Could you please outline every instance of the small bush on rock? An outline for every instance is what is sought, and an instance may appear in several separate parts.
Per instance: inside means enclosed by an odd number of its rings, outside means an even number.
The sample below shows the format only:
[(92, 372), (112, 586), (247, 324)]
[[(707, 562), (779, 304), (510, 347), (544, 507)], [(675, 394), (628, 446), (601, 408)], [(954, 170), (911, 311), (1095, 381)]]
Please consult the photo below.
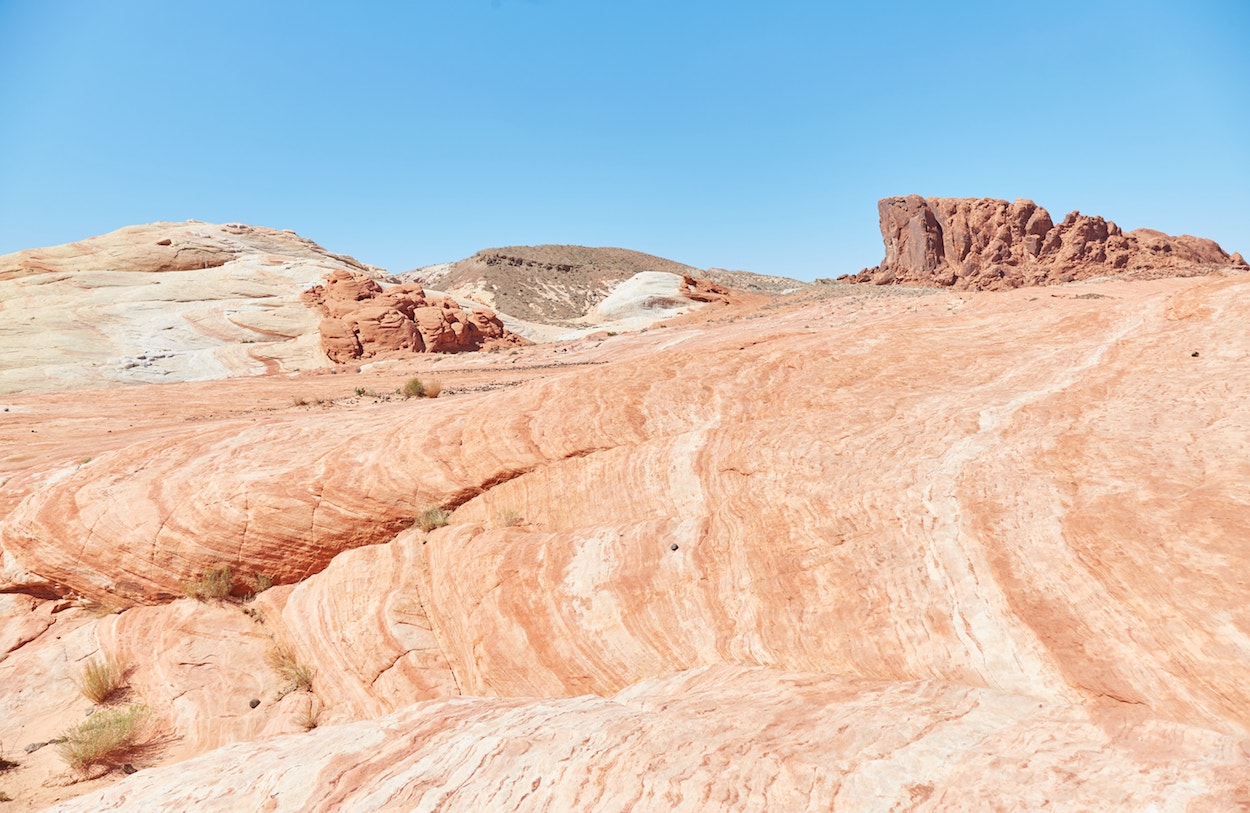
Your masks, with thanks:
[(407, 381), (401, 391), (405, 398), (419, 397), (435, 398), (441, 393), (441, 384), (435, 381), (423, 382), (421, 379), (413, 377)]
[(184, 594), (188, 597), (203, 601), (214, 599), (220, 600), (227, 598), (230, 594), (233, 586), (231, 569), (226, 565), (206, 570), (198, 580), (184, 584)]
[(516, 510), (510, 509), (501, 510), (496, 513), (496, 522), (499, 527), (513, 527), (519, 525), (522, 521), (522, 517)]
[(58, 751), (69, 766), (82, 774), (93, 765), (111, 766), (120, 763), (127, 753), (138, 745), (150, 716), (147, 706), (136, 704), (125, 708), (99, 710), (86, 720), (63, 733), (63, 741), (58, 744)]
[(314, 672), (311, 668), (299, 662), (293, 649), (286, 645), (275, 643), (274, 647), (269, 651), (266, 657), (267, 662), (282, 679), (288, 682), (279, 693), (279, 698), (294, 692), (304, 692), (311, 691)]
[(125, 680), (126, 668), (119, 663), (106, 659), (88, 661), (79, 674), (76, 684), (84, 697), (96, 704), (102, 704), (126, 685)]
[(439, 506), (433, 506), (424, 510), (415, 520), (415, 525), (422, 531), (428, 532), (440, 527), (447, 526), (450, 515), (448, 511)]

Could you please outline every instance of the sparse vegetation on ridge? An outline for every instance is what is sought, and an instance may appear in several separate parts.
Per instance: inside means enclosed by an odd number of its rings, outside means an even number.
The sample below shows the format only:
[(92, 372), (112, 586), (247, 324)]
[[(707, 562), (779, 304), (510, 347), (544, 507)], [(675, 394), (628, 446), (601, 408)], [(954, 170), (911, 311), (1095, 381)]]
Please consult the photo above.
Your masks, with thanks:
[(420, 378), (415, 377), (408, 380), (402, 389), (402, 393), (405, 398), (419, 397), (432, 398), (436, 398), (441, 391), (442, 387), (437, 381), (427, 381), (423, 382)]
[(65, 731), (57, 748), (61, 756), (71, 768), (80, 773), (95, 765), (115, 766), (139, 744), (150, 716), (149, 707), (139, 704), (135, 704), (125, 708), (100, 710), (83, 722)]
[(415, 520), (414, 524), (422, 531), (428, 532), (448, 524), (450, 513), (440, 506), (433, 506), (426, 509), (419, 514)]
[(200, 601), (217, 600), (223, 600), (231, 594), (233, 587), (232, 573), (229, 566), (224, 565), (205, 570), (199, 579), (183, 584), (183, 591), (186, 596)]
[(306, 731), (316, 728), (319, 724), (321, 713), (323, 709), (315, 697), (310, 696), (307, 705), (302, 707), (300, 711), (296, 714), (295, 723)]
[(262, 573), (254, 572), (244, 578), (244, 582), (249, 591), (248, 599), (273, 587), (274, 581), (272, 577)]
[(312, 682), (315, 674), (312, 668), (298, 661), (294, 650), (288, 645), (275, 643), (266, 656), (266, 662), (287, 684), (279, 691), (278, 698), (282, 697), (293, 692), (310, 692), (312, 688)]
[(89, 661), (81, 670), (75, 682), (83, 696), (95, 704), (103, 704), (126, 685), (126, 666), (110, 659), (103, 658)]
[(513, 527), (519, 525), (523, 519), (518, 511), (511, 509), (504, 509), (496, 512), (495, 519), (497, 527)]

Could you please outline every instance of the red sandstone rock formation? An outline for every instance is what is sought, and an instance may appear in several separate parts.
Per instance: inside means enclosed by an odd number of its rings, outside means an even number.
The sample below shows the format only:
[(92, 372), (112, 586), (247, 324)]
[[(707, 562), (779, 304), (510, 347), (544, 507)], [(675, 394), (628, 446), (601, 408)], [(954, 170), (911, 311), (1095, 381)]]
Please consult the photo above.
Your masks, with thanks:
[(1145, 228), (1125, 233), (1113, 222), (1072, 211), (1056, 226), (1045, 209), (1028, 200), (925, 198), (912, 196), (885, 198), (879, 202), (880, 225), (887, 255), (879, 266), (849, 278), (850, 282), (951, 287), (962, 290), (994, 290), (1062, 282), (1115, 274), (1140, 278), (1204, 274), (1220, 268), (1245, 267), (1240, 255), (1229, 256), (1214, 241), (1185, 235), (1173, 237)]
[(731, 300), (729, 289), (708, 279), (697, 279), (687, 274), (683, 278), (680, 289), (683, 296), (693, 301), (706, 303), (711, 302), (718, 302), (724, 304), (729, 304)]
[(327, 278), (325, 285), (316, 286), (303, 294), (304, 302), (325, 315), (319, 326), (324, 351), (330, 359), (339, 363), (411, 353), (451, 353), (497, 346), (526, 344), (526, 340), (506, 330), (501, 320), (490, 310), (464, 310), (451, 298), (427, 297), (419, 283), (405, 283), (385, 290), (375, 281), (363, 275), (345, 271), (336, 271)]

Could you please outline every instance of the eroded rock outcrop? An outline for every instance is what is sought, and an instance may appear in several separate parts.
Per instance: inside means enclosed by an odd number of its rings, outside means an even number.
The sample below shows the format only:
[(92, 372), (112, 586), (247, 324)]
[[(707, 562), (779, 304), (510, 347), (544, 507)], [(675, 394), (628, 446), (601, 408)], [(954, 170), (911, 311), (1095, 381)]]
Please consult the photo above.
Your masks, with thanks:
[(306, 304), (324, 314), (319, 327), (323, 347), (328, 358), (337, 363), (415, 353), (452, 353), (526, 344), (526, 340), (506, 330), (501, 320), (490, 310), (463, 309), (450, 297), (427, 297), (420, 284), (409, 282), (385, 289), (370, 277), (348, 271), (338, 271), (331, 274), (323, 285), (316, 286), (302, 295)]
[(847, 279), (851, 282), (939, 286), (959, 289), (994, 290), (1064, 282), (1114, 274), (1139, 278), (1204, 274), (1222, 268), (1245, 268), (1241, 255), (1229, 256), (1215, 241), (1185, 235), (1174, 237), (1147, 228), (1124, 232), (1113, 222), (1072, 211), (1057, 225), (1045, 209), (1028, 200), (928, 198), (912, 195), (882, 199), (878, 205), (886, 256), (880, 265)]

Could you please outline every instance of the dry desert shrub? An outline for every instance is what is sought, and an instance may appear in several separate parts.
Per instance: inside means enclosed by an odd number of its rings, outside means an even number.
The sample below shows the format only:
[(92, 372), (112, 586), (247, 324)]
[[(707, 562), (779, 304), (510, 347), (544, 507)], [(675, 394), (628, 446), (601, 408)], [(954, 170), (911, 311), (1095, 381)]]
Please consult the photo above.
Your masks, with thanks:
[(83, 773), (93, 765), (113, 766), (120, 763), (140, 742), (150, 716), (149, 708), (140, 704), (135, 704), (124, 708), (99, 710), (83, 722), (64, 732), (57, 748), (65, 762), (74, 770)]
[(266, 574), (254, 572), (243, 579), (249, 593), (249, 598), (259, 594), (267, 590), (273, 586), (274, 582), (273, 578)]
[(441, 391), (441, 384), (435, 381), (424, 382), (420, 379), (415, 377), (408, 380), (402, 389), (402, 394), (407, 398), (420, 397), (434, 398), (438, 396)]
[(501, 510), (496, 513), (496, 523), (498, 527), (513, 527), (519, 525), (523, 519), (517, 511), (510, 509)]
[(296, 714), (295, 723), (306, 731), (316, 728), (319, 724), (322, 708), (319, 703), (314, 697), (310, 696), (307, 705), (303, 706), (300, 711)]
[(217, 600), (225, 599), (231, 594), (233, 583), (231, 569), (225, 565), (206, 570), (199, 579), (183, 584), (183, 591), (186, 596), (200, 601)]
[(424, 510), (417, 517), (414, 523), (420, 530), (428, 532), (448, 524), (450, 513), (439, 506), (433, 506)]
[(90, 661), (84, 665), (75, 682), (83, 696), (95, 704), (102, 704), (126, 685), (125, 677), (127, 668), (122, 664), (106, 658)]
[(312, 668), (299, 662), (293, 649), (289, 645), (275, 643), (266, 656), (267, 663), (287, 684), (279, 693), (279, 698), (293, 692), (306, 692), (311, 691), (314, 672)]

